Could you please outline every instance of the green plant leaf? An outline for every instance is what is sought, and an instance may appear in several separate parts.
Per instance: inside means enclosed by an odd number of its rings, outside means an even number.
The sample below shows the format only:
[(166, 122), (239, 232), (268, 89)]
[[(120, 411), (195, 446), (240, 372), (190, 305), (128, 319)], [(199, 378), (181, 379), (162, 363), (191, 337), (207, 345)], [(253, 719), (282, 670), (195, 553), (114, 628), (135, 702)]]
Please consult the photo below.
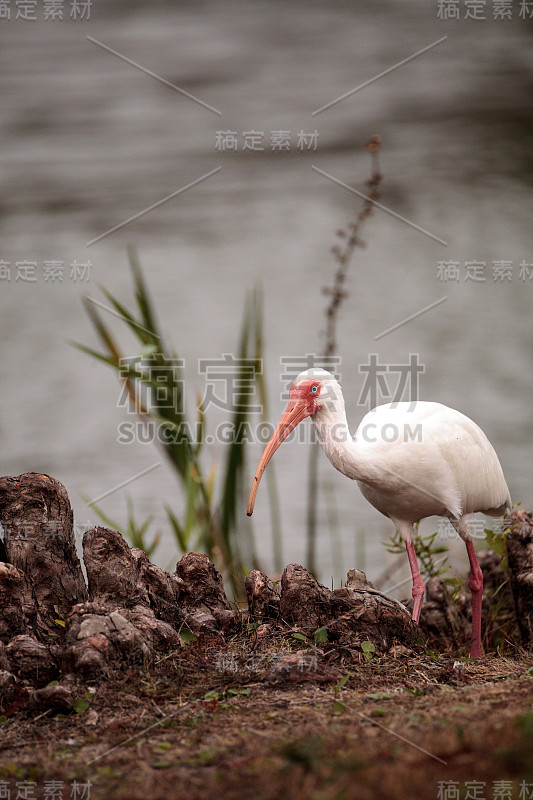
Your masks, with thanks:
[(163, 751), (170, 750), (174, 746), (171, 742), (163, 741), (161, 742), (155, 742), (153, 743), (155, 748)]
[(328, 641), (328, 631), (327, 626), (323, 626), (314, 631), (313, 637), (316, 643), (324, 643)]
[(172, 509), (166, 504), (165, 509), (175, 537), (181, 552), (184, 553), (189, 550), (188, 542), (186, 533), (184, 529), (181, 525)]
[(74, 699), (73, 707), (74, 711), (79, 714), (83, 713), (89, 708), (90, 704), (88, 700), (82, 697)]
[[(230, 420), (236, 433), (234, 440), (225, 447), (221, 482), (215, 487), (216, 465), (210, 467), (208, 477), (204, 478), (198, 455), (205, 441), (206, 415), (198, 392), (194, 418), (189, 420), (186, 413), (181, 360), (163, 338), (135, 249), (128, 248), (135, 302), (131, 309), (104, 287), (100, 287), (108, 309), (113, 315), (108, 326), (105, 311), (99, 312), (97, 302), (89, 298), (84, 299), (85, 310), (102, 345), (102, 352), (75, 342), (77, 349), (113, 368), (124, 385), (127, 395), (142, 420), (150, 419), (166, 433), (161, 445), (167, 461), (178, 477), (183, 494), (179, 506), (165, 510), (171, 528), (181, 552), (194, 549), (204, 552), (221, 566), (225, 579), (229, 581), (236, 596), (242, 593), (241, 563), (259, 567), (250, 522), (245, 528), (241, 510), (244, 503), (246, 428), (250, 418), (250, 406), (261, 370), (262, 328), (261, 297), (257, 291), (246, 298), (237, 351), (236, 372), (230, 400)], [(157, 531), (150, 541), (148, 533), (153, 518), (137, 521), (132, 502), (128, 501), (127, 524), (119, 525), (91, 503), (104, 521), (151, 556), (162, 534)], [(124, 360), (113, 331), (119, 323), (136, 342), (138, 355)], [(219, 503), (215, 498), (215, 488), (219, 488)]]
[(361, 643), (361, 646), (365, 659), (368, 660), (372, 659), (375, 654), (376, 649), (374, 644), (367, 640)]
[(308, 637), (303, 634), (299, 633), (292, 633), (292, 638), (296, 639), (296, 640), (304, 642), (307, 644), (309, 643)]
[[(435, 557), (444, 553), (448, 552), (449, 548), (445, 545), (435, 543), (439, 532), (435, 532), (424, 537), (418, 535), (418, 525), (415, 525), (414, 548), (420, 567), (421, 574), (427, 578), (439, 576), (447, 570), (446, 562), (442, 563), (442, 559), (438, 564)], [(398, 530), (396, 530), (384, 545), (388, 552), (395, 554), (405, 553), (405, 544)]]
[(334, 692), (336, 693), (340, 692), (350, 678), (352, 674), (348, 673), (347, 674), (343, 676), (333, 688), (334, 688)]
[(489, 529), (485, 529), (485, 535), (486, 539), (487, 547), (494, 552), (502, 556), (505, 554), (505, 541), (504, 537), (502, 533), (495, 532)]
[(96, 359), (101, 361), (107, 365), (113, 367), (114, 369), (118, 369), (119, 365), (115, 358), (100, 353), (93, 349), (75, 341), (69, 340), (68, 343), (73, 347), (87, 354)]
[(193, 633), (188, 627), (182, 627), (179, 632), (182, 640), (185, 644), (193, 643), (197, 641), (197, 637)]

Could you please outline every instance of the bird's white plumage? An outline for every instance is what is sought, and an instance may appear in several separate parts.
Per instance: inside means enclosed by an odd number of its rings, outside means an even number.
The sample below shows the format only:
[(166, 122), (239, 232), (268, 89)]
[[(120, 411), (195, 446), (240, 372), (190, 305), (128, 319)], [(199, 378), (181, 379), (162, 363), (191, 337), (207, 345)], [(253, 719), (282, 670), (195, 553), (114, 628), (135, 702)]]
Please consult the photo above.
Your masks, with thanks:
[(500, 516), (510, 508), (511, 500), (498, 458), (490, 442), (477, 424), (460, 412), (434, 402), (397, 403), (379, 406), (364, 416), (353, 438), (349, 432), (341, 388), (335, 379), (326, 371), (314, 368), (301, 373), (293, 383), (287, 408), (264, 451), (251, 487), (247, 513), (252, 514), (260, 479), (272, 455), (296, 425), (308, 416), (312, 419), (320, 444), (331, 462), (338, 470), (357, 482), (366, 499), (394, 522), (404, 540), (413, 579), (413, 620), (418, 623), (422, 605), (424, 587), (413, 541), (413, 524), (426, 517), (436, 515), (448, 517), (465, 542), (470, 565), (469, 585), (472, 596), (472, 638), (470, 652), (472, 658), (481, 657), (481, 608), (483, 592), (483, 576), (476, 556), (469, 525), (477, 511), (493, 516)]
[[(447, 516), (459, 522), (476, 511), (499, 517), (511, 506), (509, 491), (497, 456), (487, 437), (478, 425), (465, 415), (439, 403), (418, 401), (381, 405), (365, 415), (353, 437), (349, 434), (341, 388), (333, 376), (323, 370), (312, 369), (298, 375), (297, 384), (312, 378), (320, 383), (322, 405), (312, 418), (320, 442), (327, 456), (336, 468), (357, 482), (365, 498), (381, 512), (393, 520), (405, 538), (412, 538), (412, 524), (431, 515)], [(461, 535), (469, 536), (465, 526), (460, 526)]]

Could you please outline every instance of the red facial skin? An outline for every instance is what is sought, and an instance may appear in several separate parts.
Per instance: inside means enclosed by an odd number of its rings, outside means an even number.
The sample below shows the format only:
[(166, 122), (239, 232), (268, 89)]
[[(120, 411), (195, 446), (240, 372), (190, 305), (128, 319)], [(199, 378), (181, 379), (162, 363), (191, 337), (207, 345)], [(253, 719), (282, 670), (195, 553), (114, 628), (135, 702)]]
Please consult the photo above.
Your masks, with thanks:
[(252, 515), (259, 483), (266, 467), (273, 454), (296, 426), (305, 418), (315, 413), (319, 407), (318, 400), (320, 393), (321, 385), (315, 380), (309, 379), (296, 386), (291, 386), (288, 405), (281, 419), (264, 451), (256, 472), (253, 482), (248, 503), (247, 512), (248, 516)]
[(289, 404), (298, 402), (306, 405), (308, 409), (308, 415), (315, 414), (319, 407), (318, 400), (320, 393), (321, 386), (316, 380), (310, 379), (296, 386), (293, 385), (290, 390)]

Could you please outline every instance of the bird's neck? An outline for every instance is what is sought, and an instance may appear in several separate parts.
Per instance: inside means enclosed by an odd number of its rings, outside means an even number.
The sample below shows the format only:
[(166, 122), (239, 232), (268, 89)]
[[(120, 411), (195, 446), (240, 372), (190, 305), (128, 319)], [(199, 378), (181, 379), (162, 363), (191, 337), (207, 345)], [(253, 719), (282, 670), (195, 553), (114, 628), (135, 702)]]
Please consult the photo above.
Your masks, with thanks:
[(311, 417), (314, 425), (318, 441), (330, 461), (334, 467), (351, 479), (366, 482), (371, 482), (374, 472), (364, 453), (353, 438), (350, 432), (343, 402), (330, 407), (324, 407)]

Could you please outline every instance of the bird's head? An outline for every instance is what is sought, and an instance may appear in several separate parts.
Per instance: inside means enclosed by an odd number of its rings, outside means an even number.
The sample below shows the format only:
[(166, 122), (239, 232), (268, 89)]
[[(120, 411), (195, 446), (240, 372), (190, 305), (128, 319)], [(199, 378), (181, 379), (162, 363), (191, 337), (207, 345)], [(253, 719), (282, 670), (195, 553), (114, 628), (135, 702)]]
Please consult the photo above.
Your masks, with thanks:
[(301, 372), (292, 383), (289, 395), (289, 402), (285, 414), (294, 406), (306, 407), (307, 412), (304, 416), (311, 416), (325, 408), (330, 409), (334, 408), (338, 402), (343, 400), (339, 384), (331, 374), (323, 369), (315, 367)]
[(319, 413), (342, 401), (339, 385), (333, 376), (325, 370), (318, 368), (311, 368), (299, 374), (294, 381), (290, 389), (288, 405), (279, 423), (265, 448), (254, 477), (247, 508), (248, 517), (252, 515), (259, 483), (267, 465), (274, 453), (297, 425), (305, 418)]

